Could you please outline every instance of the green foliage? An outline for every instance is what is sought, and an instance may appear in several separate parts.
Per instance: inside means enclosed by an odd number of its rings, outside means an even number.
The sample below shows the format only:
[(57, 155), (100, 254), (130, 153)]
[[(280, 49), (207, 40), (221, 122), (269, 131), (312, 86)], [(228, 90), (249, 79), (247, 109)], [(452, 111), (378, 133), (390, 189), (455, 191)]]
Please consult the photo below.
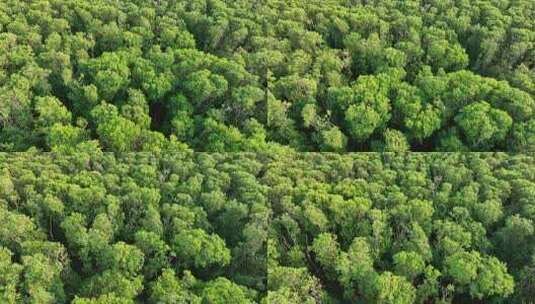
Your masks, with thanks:
[(461, 287), (468, 286), (469, 293), (472, 297), (480, 299), (486, 297), (496, 295), (507, 296), (512, 293), (514, 286), (512, 275), (507, 274), (505, 265), (494, 257), (481, 257), (478, 252), (459, 252), (447, 257), (445, 261), (446, 273), (453, 278), (454, 282), (458, 283)]
[(476, 149), (487, 148), (491, 142), (504, 140), (512, 124), (512, 120), (506, 112), (500, 110), (492, 109), (488, 103), (484, 102), (472, 104), (464, 108), (456, 118), (457, 123), (465, 135), (470, 146)]
[(20, 296), (17, 292), (17, 286), (19, 283), (19, 278), (22, 271), (22, 267), (20, 264), (16, 264), (12, 262), (12, 257), (13, 253), (9, 249), (2, 247), (0, 250), (0, 282), (2, 287), (0, 290), (0, 299), (5, 303), (13, 304), (20, 301)]
[[(160, 153), (177, 148), (205, 152), (222, 152), (278, 150), (282, 145), (298, 151), (344, 152), (351, 151), (532, 151), (535, 96), (533, 1), (418, 1), (294, 0), (238, 1), (224, 0), (92, 1), (44, 0), (37, 2), (5, 0), (0, 8), (0, 150), (19, 152), (33, 148), (44, 151), (101, 150), (115, 152), (148, 151)], [(253, 120), (262, 133), (250, 132), (250, 124)]]
[(0, 154), (0, 302), (5, 303), (92, 303), (96, 304), (151, 303), (259, 303), (266, 295), (266, 251), (268, 211), (266, 189), (256, 177), (264, 164), (252, 155), (240, 155), (176, 153), (159, 156), (148, 152), (122, 155), (78, 152), (74, 154)]
[(418, 253), (402, 251), (397, 253), (393, 257), (393, 261), (396, 273), (404, 276), (411, 280), (413, 279), (424, 271), (425, 263), (422, 257)]
[(179, 280), (176, 276), (174, 271), (170, 269), (164, 269), (161, 275), (153, 285), (151, 291), (150, 302), (153, 303), (178, 304), (192, 304), (201, 303), (200, 298), (189, 290), (193, 282), (188, 281), (189, 277), (193, 278), (190, 273), (185, 273), (185, 277), (183, 280)]
[(264, 177), (272, 189), (273, 214), (268, 251), (268, 300), (284, 303), (449, 303), (489, 302), (525, 303), (533, 292), (532, 281), (535, 238), (533, 204), (533, 157), (529, 155), (480, 153), (365, 153), (343, 154), (295, 153), (274, 156)]
[(202, 303), (211, 304), (223, 304), (228, 303), (247, 304), (252, 303), (249, 297), (242, 287), (239, 286), (224, 278), (217, 278), (216, 280), (208, 282), (203, 289), (202, 294)]
[(413, 303), (415, 298), (415, 291), (413, 286), (407, 281), (402, 277), (394, 275), (389, 272), (384, 272), (375, 281), (377, 292), (376, 298), (374, 298), (373, 302), (378, 303)]
[(297, 153), (282, 149), (274, 152), (252, 154), (242, 153), (211, 154), (201, 153), (77, 153), (73, 155), (28, 153), (0, 155), (0, 295), (5, 303), (37, 302), (50, 303), (302, 303), (438, 303), (493, 302), (524, 303), (531, 299), (535, 250), (534, 159), (532, 155), (493, 153), (359, 153), (355, 154)]
[(190, 231), (186, 230), (182, 231), (173, 238), (172, 247), (180, 262), (187, 266), (193, 266), (197, 268), (203, 268), (215, 264), (221, 266), (226, 266), (230, 261), (230, 252), (226, 247), (224, 241), (216, 235), (207, 235), (205, 231), (201, 229), (195, 229)]

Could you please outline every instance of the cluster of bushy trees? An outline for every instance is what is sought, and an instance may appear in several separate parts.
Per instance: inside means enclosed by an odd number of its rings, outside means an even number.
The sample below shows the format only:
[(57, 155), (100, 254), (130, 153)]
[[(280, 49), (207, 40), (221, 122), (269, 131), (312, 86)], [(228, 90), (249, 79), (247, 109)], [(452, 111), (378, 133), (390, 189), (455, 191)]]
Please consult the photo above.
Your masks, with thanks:
[(279, 156), (268, 167), (262, 179), (270, 188), (270, 201), (272, 213), (268, 251), (268, 303), (381, 303), (385, 304), (440, 303), (531, 303), (535, 297), (535, 159), (532, 155), (435, 153), (423, 154), (375, 154), (307, 154)]
[[(294, 304), (527, 303), (535, 299), (535, 155), (525, 154), (535, 150), (535, 0), (0, 0), (0, 152), (25, 152), (0, 154), (0, 303), (153, 304)], [(365, 151), (382, 153), (344, 154)]]
[(29, 303), (122, 304), (135, 303), (174, 304), (252, 304), (264, 297), (266, 286), (266, 246), (269, 205), (267, 201), (267, 188), (256, 177), (264, 165), (253, 155), (183, 154), (159, 157), (141, 153), (116, 157), (111, 154), (97, 155), (79, 154), (68, 157), (49, 154), (0, 154), (0, 302), (7, 304)]
[(535, 296), (535, 161), (533, 155), (485, 154), (252, 154), (233, 153), (221, 154), (185, 153), (162, 155), (140, 153), (123, 155), (79, 153), (73, 156), (23, 153), (0, 155), (0, 303), (63, 303), (92, 304), (130, 303), (249, 304), (424, 303), (529, 303)]
[(107, 151), (176, 151), (190, 148), (196, 151), (256, 151), (276, 148), (281, 144), (300, 151), (482, 151), (497, 150), (526, 151), (535, 149), (535, 2), (528, 0), (475, 1), (433, 0), (159, 0), (36, 0), (28, 1), (7, 0), (0, 2), (0, 150), (19, 151), (35, 147), (41, 150), (103, 149)]

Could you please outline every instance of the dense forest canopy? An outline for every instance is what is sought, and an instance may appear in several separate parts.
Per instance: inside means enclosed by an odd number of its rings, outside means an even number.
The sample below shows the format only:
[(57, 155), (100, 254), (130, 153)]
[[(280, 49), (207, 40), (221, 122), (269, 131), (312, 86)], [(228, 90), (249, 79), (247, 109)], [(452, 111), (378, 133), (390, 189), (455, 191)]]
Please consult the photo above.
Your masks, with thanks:
[(4, 0), (0, 4), (0, 151), (25, 151), (32, 148), (45, 151), (86, 150), (123, 151), (251, 151), (278, 150), (281, 145), (300, 151), (535, 151), (535, 2), (530, 0), (110, 0)]
[(0, 304), (30, 303), (51, 304), (65, 303), (86, 304), (125, 304), (132, 303), (175, 304), (257, 304), (266, 294), (266, 247), (268, 218), (270, 211), (267, 199), (268, 187), (256, 178), (263, 167), (262, 158), (251, 155), (184, 154), (162, 157), (141, 153), (115, 158), (113, 154), (97, 155), (55, 156), (51, 154), (0, 154)]
[(535, 111), (535, 0), (0, 0), (0, 304), (45, 304), (405, 304), (532, 303), (535, 298), (535, 154)]
[(272, 303), (325, 303), (379, 303), (400, 304), (423, 303), (531, 303), (535, 297), (535, 161), (534, 155), (522, 155), (463, 153), (356, 154), (342, 155), (304, 153), (297, 155), (280, 155), (269, 164), (263, 179), (272, 190), (270, 200), (272, 215), (268, 252), (268, 300)]
[(0, 154), (0, 303), (46, 303), (107, 304), (123, 303), (212, 304), (333, 304), (356, 303), (398, 304), (423, 303), (530, 303), (535, 297), (535, 156), (497, 153), (357, 154), (229, 154), (184, 153), (163, 155), (145, 154), (79, 154), (67, 157), (55, 154)]

